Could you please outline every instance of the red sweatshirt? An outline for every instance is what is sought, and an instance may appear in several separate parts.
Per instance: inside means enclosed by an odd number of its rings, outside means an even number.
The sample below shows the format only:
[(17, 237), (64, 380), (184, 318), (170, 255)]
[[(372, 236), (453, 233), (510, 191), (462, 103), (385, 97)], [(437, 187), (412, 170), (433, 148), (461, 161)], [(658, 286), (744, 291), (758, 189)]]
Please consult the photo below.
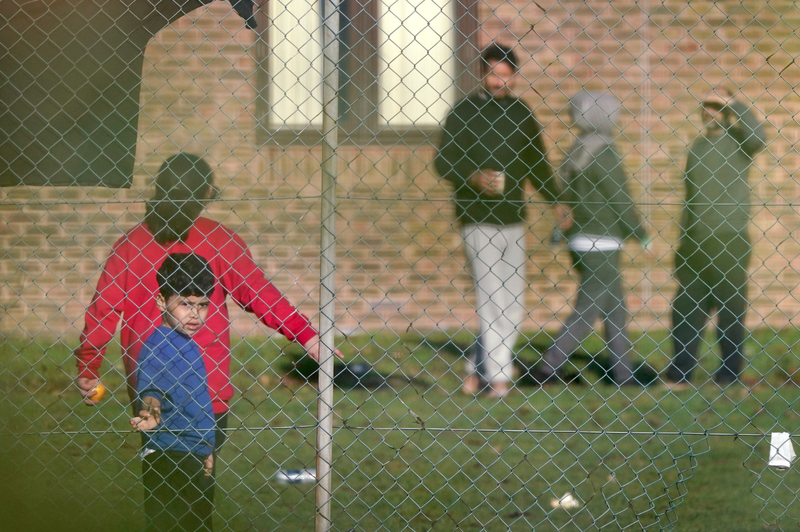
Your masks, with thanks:
[(140, 223), (116, 242), (104, 268), (93, 300), (87, 311), (80, 345), (75, 352), (80, 377), (97, 378), (107, 345), (112, 339), (122, 318), (121, 343), (124, 364), (130, 385), (135, 377), (136, 361), (144, 342), (155, 328), (161, 324), (161, 314), (156, 305), (157, 284), (156, 272), (168, 254), (194, 252), (207, 260), (217, 278), (205, 327), (193, 336), (203, 353), (208, 372), (209, 386), (215, 413), (226, 412), (234, 390), (230, 382), (230, 320), (225, 300), (229, 294), (243, 308), (253, 313), (265, 324), (303, 345), (317, 333), (307, 318), (294, 308), (268, 280), (253, 259), (243, 240), (223, 225), (205, 218), (197, 218), (186, 242), (177, 242), (164, 246), (157, 243), (146, 225)]

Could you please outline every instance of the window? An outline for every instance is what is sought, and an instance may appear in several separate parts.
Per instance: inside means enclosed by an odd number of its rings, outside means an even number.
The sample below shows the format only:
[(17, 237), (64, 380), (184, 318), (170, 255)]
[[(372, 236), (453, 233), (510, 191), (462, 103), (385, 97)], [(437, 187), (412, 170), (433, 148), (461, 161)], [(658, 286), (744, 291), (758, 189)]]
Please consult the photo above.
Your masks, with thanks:
[[(466, 6), (462, 0), (341, 0), (339, 7), (339, 111), (340, 139), (345, 142), (364, 143), (401, 138), (412, 143), (424, 141), (439, 125), (455, 101), (473, 87), (475, 78), (462, 75), (477, 54), (476, 46), (471, 46), (477, 27), (473, 7)], [(266, 24), (265, 73), (261, 77), (262, 127), (272, 141), (281, 143), (294, 141), (313, 142), (322, 124), (322, 15), (319, 10), (324, 3), (311, 0), (269, 0), (270, 23)]]
[(269, 122), (272, 129), (283, 126), (298, 128), (322, 124), (322, 38), (321, 19), (316, 7), (322, 3), (305, 0), (271, 0), (269, 4), (271, 27), (269, 31), (269, 44), (270, 52), (267, 64), (271, 75), (268, 90), (268, 98), (270, 103)]
[(453, 103), (453, 81), (455, 77), (455, 34), (453, 4), (450, 0), (425, 0), (417, 3), (407, 0), (381, 0), (379, 15), (379, 70), (378, 79), (379, 97), (378, 114), (380, 123), (401, 127), (422, 126), (437, 126)]

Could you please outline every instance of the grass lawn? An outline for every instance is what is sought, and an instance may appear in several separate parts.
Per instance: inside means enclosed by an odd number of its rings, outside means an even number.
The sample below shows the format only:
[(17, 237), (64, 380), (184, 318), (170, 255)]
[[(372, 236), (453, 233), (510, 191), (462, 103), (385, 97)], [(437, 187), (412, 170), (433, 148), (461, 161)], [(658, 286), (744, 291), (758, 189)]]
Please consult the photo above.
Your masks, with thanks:
[[(368, 531), (436, 530), (493, 531), (617, 530), (742, 531), (796, 529), (800, 515), (800, 477), (793, 468), (783, 473), (767, 467), (768, 436), (752, 436), (777, 431), (798, 432), (800, 389), (794, 384), (800, 331), (756, 330), (748, 345), (750, 365), (744, 379), (750, 386), (721, 390), (707, 379), (719, 361), (711, 352), (702, 358), (694, 390), (675, 393), (660, 387), (622, 391), (603, 382), (579, 352), (575, 358), (585, 384), (540, 388), (521, 386), (502, 402), (459, 394), (462, 353), (474, 339), (467, 333), (397, 334), (386, 332), (342, 340), (340, 346), (350, 360), (367, 360), (386, 382), (375, 389), (336, 390), (332, 529)], [(0, 349), (0, 515), (8, 516), (2, 530), (139, 530), (142, 524), (137, 435), (127, 429), (129, 411), (117, 353), (110, 353), (103, 380), (114, 393), (96, 409), (84, 407), (70, 384), (74, 371), (71, 346), (34, 339), (27, 341), (7, 340)], [(233, 403), (230, 438), (221, 451), (218, 478), (216, 530), (314, 530), (314, 485), (280, 485), (272, 479), (278, 469), (314, 467), (315, 388), (285, 377), (301, 353), (294, 347), (259, 338), (236, 343), (232, 371), (238, 392)], [(635, 337), (636, 352), (654, 369), (663, 370), (670, 350), (663, 331)], [(517, 356), (526, 366), (534, 363), (549, 339), (541, 333), (522, 342)], [(582, 502), (580, 509), (553, 508), (550, 502), (570, 492)], [(598, 353), (600, 343), (593, 337), (584, 344), (582, 353)]]

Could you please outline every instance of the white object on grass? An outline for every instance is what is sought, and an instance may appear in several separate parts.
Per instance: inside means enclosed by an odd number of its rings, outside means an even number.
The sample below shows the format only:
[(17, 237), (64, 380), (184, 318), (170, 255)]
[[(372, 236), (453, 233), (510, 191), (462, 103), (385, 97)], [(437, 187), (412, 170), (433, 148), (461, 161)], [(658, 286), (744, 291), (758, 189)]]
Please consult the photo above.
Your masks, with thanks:
[(572, 495), (571, 493), (567, 492), (559, 499), (551, 499), (551, 506), (554, 508), (562, 508), (566, 510), (576, 509), (581, 507), (581, 503), (579, 499)]
[(295, 484), (312, 483), (316, 482), (316, 469), (312, 468), (310, 469), (282, 469), (277, 472), (274, 478), (279, 484)]
[(792, 462), (796, 457), (790, 434), (786, 432), (772, 432), (771, 437), (769, 460), (769, 466), (773, 466), (780, 470), (786, 469), (790, 467)]

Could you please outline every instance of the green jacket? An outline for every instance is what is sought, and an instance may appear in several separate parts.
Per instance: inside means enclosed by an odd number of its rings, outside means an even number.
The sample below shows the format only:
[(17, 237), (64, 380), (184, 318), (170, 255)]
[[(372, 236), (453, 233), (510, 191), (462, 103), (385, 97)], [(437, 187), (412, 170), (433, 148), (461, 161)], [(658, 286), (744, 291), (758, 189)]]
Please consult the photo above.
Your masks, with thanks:
[(575, 235), (611, 236), (622, 240), (634, 237), (641, 241), (645, 240), (647, 236), (641, 217), (628, 192), (628, 179), (621, 160), (613, 146), (609, 145), (604, 149), (596, 154), (591, 162), (581, 171), (565, 177), (564, 205), (570, 207), (573, 223), (567, 233), (568, 238)]
[(620, 109), (620, 103), (612, 94), (579, 90), (570, 100), (570, 113), (576, 137), (559, 169), (565, 186), (564, 201), (571, 211), (573, 223), (566, 235), (570, 238), (579, 235), (602, 237), (613, 237), (620, 240), (636, 237), (643, 242), (647, 237), (641, 217), (628, 192), (628, 179), (621, 159), (614, 147), (617, 127), (616, 122)]
[(748, 177), (754, 156), (764, 147), (766, 136), (763, 125), (753, 112), (742, 102), (734, 101), (724, 109), (732, 117), (731, 125), (709, 130), (695, 140), (690, 147), (684, 178), (685, 188), (685, 203), (681, 223), (681, 244), (700, 244), (707, 238), (713, 235), (720, 239), (729, 239), (745, 233), (751, 220), (751, 188)]
[[(436, 172), (454, 185), (457, 217), (461, 223), (485, 223), (504, 226), (524, 221), (527, 199), (524, 193), (524, 185), (527, 180), (550, 202), (555, 201), (559, 193), (552, 169), (545, 157), (545, 150), (541, 135), (541, 128), (529, 107), (517, 98), (493, 98), (482, 92), (458, 102), (446, 119), (435, 163)], [(506, 172), (505, 191), (500, 198), (491, 197), (472, 188), (466, 181), (479, 169), (491, 169)]]

